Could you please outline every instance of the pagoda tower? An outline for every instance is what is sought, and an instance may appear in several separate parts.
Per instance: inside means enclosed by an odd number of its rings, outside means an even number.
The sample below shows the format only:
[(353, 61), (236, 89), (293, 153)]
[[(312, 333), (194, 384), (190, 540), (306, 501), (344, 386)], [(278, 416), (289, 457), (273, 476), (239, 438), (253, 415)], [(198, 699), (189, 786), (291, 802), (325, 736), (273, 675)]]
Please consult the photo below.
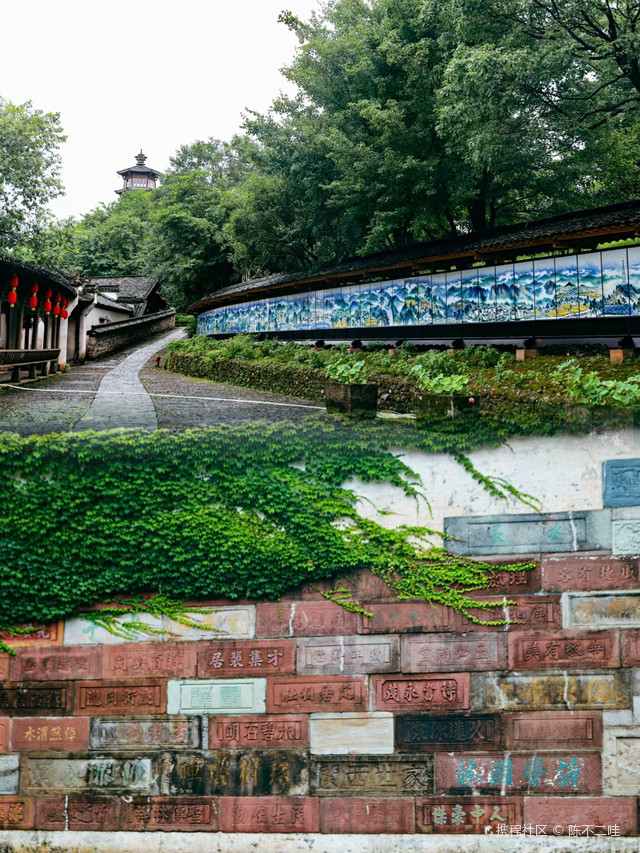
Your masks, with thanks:
[(136, 157), (136, 165), (126, 168), (116, 173), (123, 177), (123, 187), (114, 191), (119, 195), (127, 190), (134, 189), (140, 189), (150, 191), (156, 189), (156, 182), (161, 173), (145, 165), (146, 158), (141, 149), (139, 153)]

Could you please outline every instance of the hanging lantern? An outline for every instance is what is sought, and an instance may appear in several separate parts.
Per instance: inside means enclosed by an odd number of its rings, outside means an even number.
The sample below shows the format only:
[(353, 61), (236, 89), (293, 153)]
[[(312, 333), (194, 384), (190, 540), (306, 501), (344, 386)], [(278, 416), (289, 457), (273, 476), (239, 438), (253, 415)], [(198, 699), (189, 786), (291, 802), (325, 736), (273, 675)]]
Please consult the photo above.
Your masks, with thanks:
[(50, 314), (52, 309), (52, 305), (50, 299), (46, 298), (44, 305), (45, 314), (48, 315)]
[(57, 302), (53, 307), (53, 308), (52, 312), (55, 317), (59, 316), (60, 312), (60, 306)]
[(66, 309), (68, 306), (68, 301), (66, 297), (64, 297), (62, 301), (62, 307)]
[(31, 287), (31, 293), (33, 294), (37, 294), (39, 290), (39, 286), (37, 282), (34, 282)]
[(19, 283), (18, 276), (15, 274), (11, 276), (10, 283), (10, 291), (8, 295), (8, 301), (10, 308), (14, 308), (17, 302), (17, 293), (16, 291)]
[(47, 299), (51, 299), (52, 295), (52, 289), (50, 288), (48, 288), (45, 297)]
[(64, 307), (61, 311), (61, 317), (63, 320), (67, 320), (68, 316), (68, 313), (66, 309)]
[(36, 310), (38, 302), (36, 294), (32, 294), (30, 298), (29, 303), (32, 312)]

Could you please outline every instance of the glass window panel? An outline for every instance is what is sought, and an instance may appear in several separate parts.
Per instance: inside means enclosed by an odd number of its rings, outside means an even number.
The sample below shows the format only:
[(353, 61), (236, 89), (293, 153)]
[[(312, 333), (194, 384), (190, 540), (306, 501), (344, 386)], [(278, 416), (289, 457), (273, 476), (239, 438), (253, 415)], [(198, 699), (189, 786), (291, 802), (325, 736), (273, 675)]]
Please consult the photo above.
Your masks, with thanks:
[(605, 315), (629, 315), (629, 298), (628, 259), (626, 249), (616, 249), (614, 250), (606, 250), (601, 253), (602, 263), (604, 310)]

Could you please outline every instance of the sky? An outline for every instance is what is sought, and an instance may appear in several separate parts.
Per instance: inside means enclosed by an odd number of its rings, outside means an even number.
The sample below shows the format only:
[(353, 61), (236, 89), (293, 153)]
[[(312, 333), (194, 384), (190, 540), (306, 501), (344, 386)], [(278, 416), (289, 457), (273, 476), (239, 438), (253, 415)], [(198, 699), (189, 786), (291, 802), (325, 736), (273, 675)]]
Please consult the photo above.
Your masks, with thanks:
[(80, 216), (99, 205), (116, 200), (115, 190), (123, 184), (116, 171), (132, 166), (140, 149), (148, 156), (146, 165), (163, 172), (178, 146), (209, 137), (228, 139), (242, 126), (242, 113), (248, 109), (264, 112), (281, 91), (293, 91), (279, 71), (295, 56), (297, 39), (277, 18), (283, 8), (306, 20), (319, 6), (319, 0), (152, 0), (81, 0), (26, 0), (2, 5), (2, 69), (0, 73), (0, 95), (16, 104), (31, 101), (36, 109), (58, 113), (68, 139), (61, 148), (66, 195), (51, 202), (50, 208), (57, 217)]

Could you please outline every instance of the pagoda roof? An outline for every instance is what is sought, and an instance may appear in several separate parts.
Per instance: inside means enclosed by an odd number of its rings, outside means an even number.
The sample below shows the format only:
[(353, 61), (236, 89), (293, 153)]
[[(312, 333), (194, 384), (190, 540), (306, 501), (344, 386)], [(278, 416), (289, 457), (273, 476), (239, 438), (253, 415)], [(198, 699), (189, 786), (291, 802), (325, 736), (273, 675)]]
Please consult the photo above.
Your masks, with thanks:
[(123, 176), (123, 177), (133, 173), (142, 174), (151, 174), (156, 177), (160, 176), (162, 173), (149, 167), (145, 165), (139, 165), (137, 164), (122, 170), (117, 171), (117, 174)]

